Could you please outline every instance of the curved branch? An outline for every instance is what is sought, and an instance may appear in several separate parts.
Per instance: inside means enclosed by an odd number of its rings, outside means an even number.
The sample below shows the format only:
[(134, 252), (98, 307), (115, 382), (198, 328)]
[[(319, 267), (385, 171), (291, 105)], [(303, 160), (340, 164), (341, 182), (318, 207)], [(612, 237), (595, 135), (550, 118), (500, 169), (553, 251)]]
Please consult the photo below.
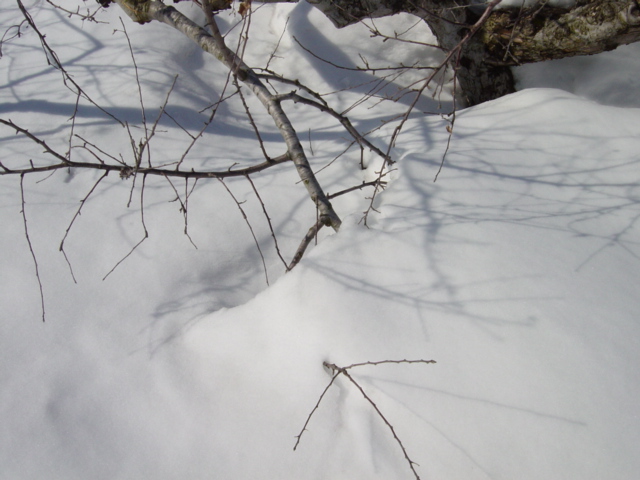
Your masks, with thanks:
[(175, 9), (156, 0), (114, 0), (137, 23), (145, 23), (154, 20), (164, 23), (178, 30), (197, 44), (205, 51), (213, 55), (231, 71), (243, 83), (254, 93), (270, 115), (284, 140), (291, 158), (301, 179), (318, 210), (321, 222), (338, 230), (341, 224), (341, 220), (331, 205), (329, 200), (315, 177), (296, 132), (276, 96), (272, 95), (253, 70), (245, 64), (239, 56), (227, 47), (214, 22), (212, 26), (212, 35)]

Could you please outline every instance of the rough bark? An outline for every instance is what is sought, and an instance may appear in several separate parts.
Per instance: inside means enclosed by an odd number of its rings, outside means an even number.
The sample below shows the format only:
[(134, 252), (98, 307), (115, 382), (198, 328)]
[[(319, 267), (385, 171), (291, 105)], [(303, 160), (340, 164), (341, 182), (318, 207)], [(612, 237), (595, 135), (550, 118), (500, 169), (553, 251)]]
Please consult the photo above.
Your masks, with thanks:
[[(515, 91), (514, 79), (510, 68), (506, 66), (487, 62), (488, 52), (486, 47), (476, 29), (480, 29), (493, 14), (493, 8), (500, 2), (494, 1), (489, 6), (488, 18), (482, 11), (469, 8), (460, 8), (456, 0), (440, 0), (436, 9), (431, 6), (433, 2), (423, 1), (424, 8), (421, 15), (427, 23), (438, 40), (438, 44), (447, 51), (459, 48), (459, 52), (451, 58), (450, 65), (455, 71), (457, 82), (456, 94), (460, 104), (470, 106), (504, 96)], [(469, 30), (474, 27), (475, 33), (469, 38)]]
[[(493, 10), (480, 30), (471, 38), (466, 40), (457, 54), (451, 57), (450, 64), (455, 69), (459, 87), (458, 95), (468, 106), (496, 98), (515, 91), (510, 66), (575, 56), (594, 54), (614, 49), (619, 46), (640, 41), (640, 6), (637, 0), (578, 0), (572, 8), (559, 8), (551, 6), (543, 0), (537, 4), (525, 9), (514, 7)], [(306, 0), (326, 15), (340, 29), (366, 18), (377, 18), (405, 12), (420, 16), (431, 28), (441, 47), (448, 51), (456, 48), (482, 14), (482, 7), (470, 0)], [(143, 10), (149, 0), (97, 0), (128, 5), (132, 18), (141, 17), (136, 7)], [(280, 2), (294, 2), (298, 0), (261, 0), (265, 3)]]
[[(467, 104), (476, 104), (514, 92), (513, 79), (509, 66), (574, 56), (598, 53), (640, 40), (640, 7), (636, 0), (579, 0), (574, 7), (563, 9), (552, 7), (543, 2), (527, 9), (513, 7), (492, 11), (483, 27), (473, 38), (466, 42), (459, 55), (452, 57), (451, 62), (456, 71), (463, 98)], [(366, 18), (387, 16), (401, 11), (418, 15), (428, 23), (440, 45), (447, 50), (455, 48), (482, 12), (467, 0), (309, 0), (340, 28)]]

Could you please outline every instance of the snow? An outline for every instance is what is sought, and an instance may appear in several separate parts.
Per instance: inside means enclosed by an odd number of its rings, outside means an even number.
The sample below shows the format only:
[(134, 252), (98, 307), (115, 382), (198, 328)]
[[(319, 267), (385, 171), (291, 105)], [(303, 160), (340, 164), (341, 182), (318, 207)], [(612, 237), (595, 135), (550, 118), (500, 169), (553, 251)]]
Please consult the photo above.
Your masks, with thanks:
[[(293, 271), (284, 274), (258, 201), (245, 179), (227, 180), (255, 228), (268, 269), (269, 287), (255, 244), (239, 210), (219, 182), (198, 182), (188, 204), (188, 240), (173, 188), (164, 179), (146, 179), (143, 216), (150, 237), (103, 281), (103, 277), (143, 238), (138, 188), (128, 209), (131, 182), (108, 177), (99, 184), (64, 242), (77, 284), (58, 248), (72, 217), (101, 174), (83, 171), (24, 177), (25, 214), (44, 289), (47, 323), (41, 323), (38, 287), (24, 231), (19, 177), (1, 176), (2, 256), (0, 354), (0, 479), (198, 479), (211, 478), (388, 479), (415, 478), (390, 430), (347, 377), (338, 377), (315, 411), (294, 452), (296, 438), (332, 376), (321, 363), (349, 364), (392, 359), (434, 359), (436, 364), (362, 366), (348, 370), (393, 426), (422, 479), (636, 479), (639, 467), (640, 331), (638, 285), (640, 253), (638, 162), (637, 45), (602, 55), (518, 68), (516, 73), (522, 92), (459, 112), (443, 170), (434, 182), (447, 142), (446, 124), (439, 116), (416, 115), (405, 127), (394, 152), (396, 168), (365, 228), (361, 221), (369, 190), (337, 198), (334, 203), (344, 222), (339, 234), (324, 232)], [(397, 46), (365, 35), (360, 27), (335, 31), (319, 13), (304, 5), (261, 7), (251, 21), (255, 48), (248, 60), (256, 63), (281, 40), (272, 68), (291, 72), (322, 93), (353, 86), (326, 99), (345, 109), (368, 90), (369, 75), (332, 68), (306, 52), (292, 36), (321, 56), (359, 66), (358, 52), (382, 65), (398, 58)], [(52, 11), (46, 2), (28, 2), (32, 15), (78, 83), (101, 105), (132, 124), (137, 139), (142, 133), (131, 57), (115, 6), (99, 16), (109, 24), (83, 24)], [(208, 113), (197, 112), (218, 98), (226, 78), (213, 60), (163, 25), (136, 26), (124, 19), (138, 63), (148, 119), (154, 120), (176, 72), (179, 76), (167, 109), (188, 130), (197, 132)], [(47, 66), (36, 36), (32, 32), (3, 46), (0, 116), (25, 126), (59, 150), (67, 151), (75, 96), (61, 86), (59, 72)], [(273, 222), (281, 251), (289, 259), (316, 216), (294, 172), (282, 165), (254, 177)], [(221, 106), (213, 128), (185, 161), (195, 168), (261, 158), (241, 105), (230, 102)], [(335, 123), (306, 108), (287, 106), (307, 146), (309, 128), (313, 167), (321, 168), (345, 148), (345, 134)], [(75, 131), (113, 154), (130, 157), (128, 133), (83, 100)], [(350, 151), (318, 175), (330, 193), (370, 179), (376, 163), (361, 172), (358, 152)], [(43, 161), (40, 148), (2, 126), (0, 147), (3, 165)], [(155, 162), (171, 161), (184, 150), (188, 136), (165, 117), (151, 146)], [(370, 102), (350, 112), (364, 130), (405, 109), (406, 103)], [(266, 130), (267, 147), (274, 156), (283, 152), (276, 133), (253, 102), (251, 111)], [(390, 32), (413, 25), (410, 16), (375, 21)], [(16, 22), (16, 8), (0, 7), (1, 29)], [(394, 125), (378, 131), (374, 142), (383, 145)], [(434, 110), (438, 103), (425, 97), (420, 109)], [(427, 32), (416, 26), (415, 36), (428, 41)], [(193, 19), (201, 13), (179, 4)], [(174, 183), (183, 200), (184, 183)]]

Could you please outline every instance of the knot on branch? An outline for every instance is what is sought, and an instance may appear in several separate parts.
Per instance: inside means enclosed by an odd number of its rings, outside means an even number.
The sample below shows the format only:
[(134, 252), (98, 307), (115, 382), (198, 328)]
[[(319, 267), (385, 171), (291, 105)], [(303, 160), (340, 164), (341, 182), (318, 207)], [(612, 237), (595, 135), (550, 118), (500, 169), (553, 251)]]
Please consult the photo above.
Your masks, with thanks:
[(124, 180), (128, 179), (132, 176), (133, 176), (135, 172), (134, 168), (130, 167), (126, 167), (122, 169), (121, 168), (120, 175), (119, 173), (120, 178)]

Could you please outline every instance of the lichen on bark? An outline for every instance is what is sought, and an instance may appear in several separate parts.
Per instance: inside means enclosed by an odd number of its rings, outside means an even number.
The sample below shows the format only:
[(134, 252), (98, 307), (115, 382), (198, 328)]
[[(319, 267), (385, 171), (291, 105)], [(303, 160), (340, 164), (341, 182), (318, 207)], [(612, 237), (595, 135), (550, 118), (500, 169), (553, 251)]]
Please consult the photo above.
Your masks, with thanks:
[(562, 58), (579, 55), (588, 55), (614, 49), (618, 46), (640, 40), (640, 10), (634, 0), (592, 0), (577, 5), (570, 9), (534, 6), (519, 11), (507, 9), (494, 12), (481, 31), (481, 39), (486, 46), (490, 57), (487, 61), (509, 65), (516, 65)]

